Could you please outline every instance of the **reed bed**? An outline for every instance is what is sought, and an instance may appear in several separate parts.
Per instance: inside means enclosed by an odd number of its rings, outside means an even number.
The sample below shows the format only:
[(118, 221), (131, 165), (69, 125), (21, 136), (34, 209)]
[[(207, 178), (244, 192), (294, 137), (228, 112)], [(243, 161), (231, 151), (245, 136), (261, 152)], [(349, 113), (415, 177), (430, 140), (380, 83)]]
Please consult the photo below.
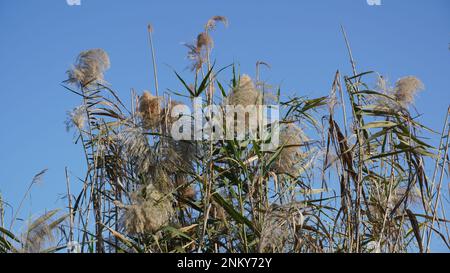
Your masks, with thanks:
[[(261, 80), (261, 66), (270, 66), (258, 60), (254, 78), (237, 72), (235, 63), (220, 69), (213, 61), (213, 35), (220, 24), (227, 26), (228, 22), (224, 16), (216, 16), (207, 21), (194, 43), (186, 45), (192, 73), (191, 79), (182, 78), (176, 71), (173, 78), (182, 88), (175, 92), (159, 90), (158, 75), (152, 26), (148, 27), (153, 69), (154, 90), (131, 93), (131, 105), (126, 105), (103, 74), (110, 66), (109, 56), (102, 48), (81, 52), (69, 72), (63, 88), (80, 98), (80, 105), (69, 112), (67, 120), (68, 129), (76, 132), (76, 142), (85, 153), (86, 174), (74, 182), (67, 170), (67, 208), (60, 211), (51, 211), (30, 222), (23, 235), (12, 234), (13, 226), (1, 222), (0, 252), (38, 252), (71, 251), (75, 241), (80, 252), (149, 253), (188, 253), (192, 252), (233, 253), (275, 252), (286, 253), (361, 253), (431, 252), (435, 243), (448, 248), (450, 237), (445, 209), (448, 208), (448, 184), (449, 112), (445, 113), (442, 131), (438, 133), (419, 123), (413, 111), (415, 96), (425, 87), (417, 77), (407, 76), (391, 84), (373, 71), (359, 72), (355, 66), (349, 42), (343, 30), (353, 71), (352, 75), (343, 76), (338, 70), (330, 82), (330, 94), (324, 97), (308, 98), (294, 95), (286, 98), (280, 89), (273, 88)], [(262, 149), (265, 140), (176, 140), (171, 136), (170, 127), (179, 119), (170, 114), (180, 99), (189, 102), (200, 98), (203, 105), (262, 105), (271, 102), (281, 107), (280, 146), (273, 150)], [(435, 147), (425, 141), (425, 132), (440, 138), (439, 146)], [(226, 83), (219, 80), (219, 73), (228, 73), (231, 78)], [(74, 184), (81, 185), (81, 191), (73, 192)], [(3, 219), (5, 202), (1, 202), (0, 211)], [(378, 82), (374, 87), (366, 83), (374, 80)]]

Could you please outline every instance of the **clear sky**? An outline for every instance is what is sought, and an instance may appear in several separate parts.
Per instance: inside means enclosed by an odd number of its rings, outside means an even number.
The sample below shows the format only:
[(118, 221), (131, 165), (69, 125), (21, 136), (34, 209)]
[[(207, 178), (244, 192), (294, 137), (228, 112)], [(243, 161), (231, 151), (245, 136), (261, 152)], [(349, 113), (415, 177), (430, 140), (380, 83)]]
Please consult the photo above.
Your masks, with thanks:
[(241, 66), (241, 72), (254, 75), (255, 61), (263, 60), (271, 64), (272, 70), (264, 72), (264, 79), (273, 84), (280, 84), (285, 93), (312, 96), (328, 95), (336, 69), (340, 69), (344, 75), (351, 73), (346, 50), (340, 30), (340, 23), (346, 27), (359, 71), (376, 70), (393, 81), (403, 76), (416, 75), (425, 83), (426, 91), (420, 94), (416, 104), (419, 113), (424, 113), (421, 122), (440, 132), (446, 108), (450, 102), (450, 0), (381, 0), (382, 6), (369, 6), (365, 0), (325, 0), (303, 1), (293, 0), (275, 1), (253, 0), (201, 1), (169, 0), (159, 1), (81, 0), (81, 6), (69, 6), (65, 0), (34, 1), (14, 0), (0, 0), (0, 108), (0, 190), (5, 200), (16, 208), (34, 174), (45, 168), (49, 170), (42, 183), (33, 188), (31, 197), (26, 200), (21, 216), (26, 217), (49, 209), (66, 206), (60, 198), (66, 193), (64, 169), (67, 165), (74, 176), (83, 176), (83, 160), (81, 147), (73, 143), (73, 133), (66, 132), (64, 123), (66, 112), (79, 104), (79, 98), (68, 92), (60, 86), (68, 69), (80, 51), (92, 48), (103, 48), (110, 54), (112, 67), (106, 74), (106, 79), (122, 97), (129, 97), (131, 87), (139, 91), (152, 88), (151, 63), (146, 30), (148, 22), (153, 23), (161, 88), (176, 89), (180, 87), (172, 72), (172, 68), (187, 74), (186, 48), (181, 43), (193, 41), (211, 15), (225, 15), (230, 23), (227, 29), (221, 27), (214, 33), (216, 61), (221, 67), (237, 61)]

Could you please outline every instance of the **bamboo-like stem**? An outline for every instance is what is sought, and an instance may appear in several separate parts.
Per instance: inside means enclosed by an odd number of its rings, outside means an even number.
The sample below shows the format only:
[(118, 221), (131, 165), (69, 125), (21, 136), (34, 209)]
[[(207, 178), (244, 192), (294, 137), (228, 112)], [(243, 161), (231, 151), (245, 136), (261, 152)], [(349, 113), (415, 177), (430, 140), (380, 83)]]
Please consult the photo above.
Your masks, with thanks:
[(445, 166), (447, 162), (447, 158), (449, 146), (450, 138), (450, 127), (447, 122), (448, 118), (450, 114), (450, 107), (449, 107), (447, 112), (447, 116), (446, 120), (447, 130), (446, 141), (443, 156), (443, 161), (441, 171), (437, 188), (436, 198), (432, 213), (433, 213), (433, 216), (431, 224), (427, 237), (426, 251), (428, 252), (431, 241), (431, 238), (433, 235), (434, 224), (438, 216), (438, 205), (440, 200), (442, 183), (445, 171)]
[(344, 38), (348, 52), (353, 72), (353, 76), (355, 76), (357, 75), (356, 68), (356, 64), (353, 58), (352, 50), (351, 50), (350, 46), (345, 29), (344, 28), (342, 24), (341, 26), (341, 30), (344, 37)]
[(69, 242), (74, 242), (74, 237), (73, 239), (74, 233), (73, 234), (74, 225), (74, 217), (72, 203), (72, 198), (70, 188), (70, 178), (68, 173), (68, 169), (66, 166), (65, 171), (66, 182), (67, 192), (68, 203), (69, 217)]
[(32, 188), (33, 184), (34, 186), (34, 181), (32, 181), (28, 187), (23, 197), (20, 202), (18, 207), (14, 214), (10, 225), (9, 230), (12, 230), (14, 226), (15, 220), (16, 220), (21, 209), (26, 198), (30, 192)]
[(149, 24), (147, 28), (148, 32), (148, 37), (151, 50), (152, 59), (153, 67), (153, 73), (155, 89), (155, 94), (158, 98), (159, 94), (158, 77), (157, 71), (157, 67), (155, 53), (152, 35), (153, 31), (153, 28), (151, 24)]

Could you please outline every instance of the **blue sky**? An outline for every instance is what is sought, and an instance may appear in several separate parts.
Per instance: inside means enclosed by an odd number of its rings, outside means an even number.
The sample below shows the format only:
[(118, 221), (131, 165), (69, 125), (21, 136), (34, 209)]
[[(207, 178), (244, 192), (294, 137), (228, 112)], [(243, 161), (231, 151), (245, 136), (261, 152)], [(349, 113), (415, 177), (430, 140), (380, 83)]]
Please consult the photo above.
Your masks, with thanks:
[(188, 76), (185, 46), (181, 43), (192, 41), (201, 30), (207, 19), (214, 15), (225, 15), (231, 23), (228, 28), (219, 27), (214, 34), (217, 65), (224, 66), (237, 61), (241, 66), (241, 72), (253, 75), (256, 60), (263, 60), (271, 64), (272, 70), (264, 72), (263, 78), (273, 84), (280, 85), (286, 94), (320, 96), (328, 94), (336, 70), (340, 69), (343, 74), (351, 74), (347, 54), (340, 30), (340, 23), (346, 27), (359, 71), (375, 70), (394, 81), (403, 76), (416, 74), (424, 83), (427, 89), (418, 97), (416, 105), (419, 113), (423, 113), (422, 122), (439, 131), (450, 99), (450, 0), (382, 0), (382, 6), (369, 6), (365, 0), (266, 1), (262, 0), (192, 1), (173, 0), (157, 1), (81, 0), (81, 6), (68, 6), (65, 0), (36, 1), (12, 0), (0, 0), (0, 92), (1, 122), (0, 147), (0, 191), (6, 201), (16, 208), (34, 174), (45, 168), (49, 170), (42, 183), (33, 188), (31, 197), (26, 200), (21, 216), (26, 217), (53, 208), (65, 206), (60, 199), (66, 192), (64, 170), (67, 165), (74, 177), (83, 175), (83, 160), (81, 147), (73, 143), (73, 134), (66, 132), (64, 123), (66, 112), (79, 104), (79, 99), (59, 86), (65, 78), (65, 73), (80, 51), (92, 48), (103, 48), (109, 53), (113, 67), (106, 73), (106, 78), (122, 97), (129, 97), (131, 87), (140, 92), (153, 86), (150, 54), (148, 48), (146, 27), (149, 22), (153, 23), (161, 88), (175, 90), (181, 87), (172, 74), (172, 67)]

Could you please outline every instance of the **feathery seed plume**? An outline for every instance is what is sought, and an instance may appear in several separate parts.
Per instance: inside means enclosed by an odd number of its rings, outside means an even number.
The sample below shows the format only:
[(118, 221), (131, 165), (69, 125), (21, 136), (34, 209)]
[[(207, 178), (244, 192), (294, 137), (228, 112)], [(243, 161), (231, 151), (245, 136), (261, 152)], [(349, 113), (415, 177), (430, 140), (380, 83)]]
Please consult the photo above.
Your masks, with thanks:
[(161, 121), (161, 98), (151, 95), (148, 91), (144, 91), (144, 92), (140, 99), (139, 104), (139, 112), (142, 118), (143, 124), (144, 129), (153, 129), (157, 128)]
[(125, 229), (132, 234), (154, 233), (155, 232), (168, 223), (173, 213), (172, 199), (159, 191), (151, 184), (143, 189), (132, 194), (132, 205), (125, 206), (124, 223)]
[(199, 50), (206, 47), (212, 47), (213, 43), (213, 40), (209, 34), (205, 32), (201, 32), (197, 37), (197, 41), (196, 45)]
[(231, 93), (227, 96), (226, 103), (229, 105), (240, 105), (244, 106), (255, 105), (262, 105), (262, 96), (260, 91), (256, 89), (255, 85), (253, 81), (249, 75), (243, 74), (239, 80), (238, 86), (233, 89)]
[(308, 139), (304, 133), (297, 125), (291, 123), (289, 124), (283, 124), (280, 130), (280, 146), (283, 146), (278, 158), (275, 161), (272, 167), (275, 172), (279, 173), (283, 173), (287, 174), (294, 175), (299, 172), (299, 168), (298, 164), (303, 160), (306, 154), (301, 151), (300, 146), (304, 144)]
[(228, 25), (228, 19), (224, 16), (212, 16), (207, 22), (206, 27), (208, 30), (212, 30), (216, 28), (217, 22), (219, 22), (223, 23), (226, 28)]
[(102, 83), (104, 80), (104, 72), (110, 68), (110, 60), (108, 54), (102, 49), (93, 49), (84, 51), (79, 54), (76, 64), (67, 72), (68, 78), (67, 82), (71, 84), (78, 85), (81, 87), (86, 87), (92, 85), (96, 83)]
[(71, 111), (67, 113), (68, 119), (67, 117), (66, 124), (66, 128), (69, 132), (70, 128), (75, 127), (79, 129), (79, 130), (83, 130), (85, 126), (87, 119), (86, 106), (82, 105), (75, 108)]
[(396, 85), (394, 91), (394, 95), (397, 100), (402, 106), (406, 107), (414, 103), (414, 101), (416, 94), (420, 91), (424, 89), (424, 86), (422, 82), (417, 78), (413, 76), (409, 76), (402, 78), (396, 82)]

